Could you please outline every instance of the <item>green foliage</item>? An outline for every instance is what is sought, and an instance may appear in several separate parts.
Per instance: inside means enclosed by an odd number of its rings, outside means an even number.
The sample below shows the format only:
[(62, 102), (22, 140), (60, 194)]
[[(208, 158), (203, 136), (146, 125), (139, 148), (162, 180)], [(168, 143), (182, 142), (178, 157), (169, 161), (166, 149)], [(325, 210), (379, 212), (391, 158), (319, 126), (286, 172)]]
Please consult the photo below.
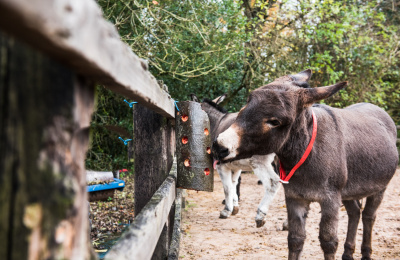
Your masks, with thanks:
[[(115, 0), (110, 1), (100, 0), (99, 3), (103, 8), (106, 17), (116, 25), (124, 41), (131, 46), (132, 50), (139, 56), (149, 61), (150, 70), (157, 79), (163, 80), (168, 87), (172, 96), (177, 100), (187, 100), (190, 93), (195, 93), (202, 97), (214, 97), (234, 89), (240, 82), (243, 75), (243, 61), (245, 50), (243, 43), (249, 40), (250, 36), (245, 29), (248, 20), (242, 14), (240, 2), (236, 1), (138, 1)], [(244, 93), (240, 103), (243, 103), (246, 93)]]
[(107, 171), (116, 170), (124, 168), (131, 168), (128, 162), (127, 149), (128, 149), (118, 137), (120, 136), (124, 139), (132, 139), (133, 125), (132, 108), (125, 102), (123, 97), (108, 90), (101, 86), (97, 86), (96, 91), (97, 97), (96, 110), (92, 117), (91, 126), (91, 142), (87, 155), (86, 164), (86, 168), (89, 169), (101, 171)]
[(395, 113), (398, 93), (399, 75), (398, 69), (399, 43), (399, 16), (395, 8), (386, 1), (286, 1), (211, 1), (207, 0), (195, 1), (150, 1), (100, 0), (105, 16), (117, 26), (122, 38), (136, 54), (149, 61), (151, 72), (168, 86), (171, 94), (176, 100), (187, 100), (190, 93), (195, 93), (201, 97), (215, 97), (224, 93), (228, 93), (226, 104), (231, 111), (237, 111), (245, 102), (248, 92), (282, 75), (310, 68), (314, 70), (313, 83), (318, 86), (331, 84), (340, 80), (348, 80), (350, 87), (339, 96), (327, 103), (342, 107), (356, 102), (365, 101), (377, 104)]
[(400, 125), (400, 75), (399, 71), (400, 63), (400, 36), (399, 11), (400, 1), (390, 1), (393, 5), (388, 6), (388, 1), (309, 1), (289, 2), (281, 3), (276, 19), (283, 19), (285, 30), (281, 30), (282, 25), (273, 27), (277, 33), (275, 38), (268, 37), (264, 47), (272, 54), (268, 60), (270, 66), (266, 66), (263, 75), (267, 75), (269, 81), (279, 76), (311, 68), (314, 73), (311, 83), (312, 86), (320, 86), (329, 85), (339, 81), (349, 81), (349, 86), (338, 95), (323, 102), (338, 107), (344, 107), (359, 102), (368, 102), (373, 103), (387, 110), (396, 122)]
[[(182, 1), (108, 0), (98, 0), (106, 18), (115, 24), (122, 38), (137, 55), (149, 61), (149, 69), (158, 80), (163, 80), (168, 87), (172, 97), (177, 100), (187, 100), (191, 92), (202, 98), (214, 98), (224, 93), (229, 93), (224, 105), (231, 111), (236, 111), (242, 107), (250, 91), (280, 76), (311, 68), (314, 73), (311, 83), (312, 87), (328, 85), (340, 81), (349, 81), (349, 86), (331, 99), (325, 100), (327, 104), (339, 107), (344, 107), (357, 102), (371, 102), (387, 110), (396, 122), (400, 125), (400, 9), (400, 0), (348, 1), (316, 1), (312, 0), (298, 1), (283, 0), (279, 1), (245, 0), (241, 1), (189, 0)], [(99, 97), (99, 108), (94, 116), (93, 131), (93, 143), (86, 165), (93, 169), (114, 169), (126, 166), (126, 147), (104, 125), (117, 125), (132, 133), (131, 112), (121, 98), (100, 88)]]
[(370, 102), (385, 108), (399, 122), (399, 88), (400, 83), (398, 75), (399, 63), (399, 38), (400, 26), (386, 23), (385, 13), (381, 9), (376, 7), (379, 2), (373, 1), (363, 3), (348, 1), (335, 1), (311, 2), (303, 2), (302, 12), (314, 15), (305, 15), (303, 26), (297, 29), (297, 36), (309, 46), (307, 51), (308, 61), (308, 66), (314, 70), (313, 82), (317, 85), (326, 85), (345, 80), (349, 81), (349, 87), (327, 102), (332, 105), (342, 107), (358, 102)]

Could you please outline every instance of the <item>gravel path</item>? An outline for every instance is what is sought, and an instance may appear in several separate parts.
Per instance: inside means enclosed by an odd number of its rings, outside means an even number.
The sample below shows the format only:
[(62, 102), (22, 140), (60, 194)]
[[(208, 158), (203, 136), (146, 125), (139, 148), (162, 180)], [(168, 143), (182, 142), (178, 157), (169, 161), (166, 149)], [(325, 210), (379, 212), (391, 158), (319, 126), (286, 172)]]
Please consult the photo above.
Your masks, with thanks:
[[(287, 259), (287, 231), (282, 231), (282, 224), (286, 217), (286, 213), (283, 189), (280, 189), (268, 213), (268, 220), (264, 227), (256, 228), (254, 219), (258, 204), (262, 197), (263, 191), (262, 186), (257, 185), (257, 177), (252, 174), (242, 174), (240, 213), (227, 219), (219, 219), (219, 211), (223, 209), (221, 202), (224, 198), (222, 185), (219, 177), (216, 173), (214, 192), (210, 193), (204, 192), (188, 191), (187, 204), (183, 217), (182, 229), (183, 233), (180, 254), (180, 259)], [(378, 214), (373, 233), (373, 259), (400, 259), (400, 170), (398, 170), (388, 187), (384, 200), (378, 211)], [(319, 245), (318, 234), (319, 230), (320, 208), (317, 203), (313, 203), (307, 221), (307, 237), (303, 252), (302, 259), (323, 259), (323, 253)], [(336, 259), (341, 259), (347, 227), (347, 215), (343, 206), (340, 211), (339, 232), (339, 245)], [(360, 220), (358, 232), (355, 259), (361, 259), (360, 251), (362, 235), (362, 225)]]

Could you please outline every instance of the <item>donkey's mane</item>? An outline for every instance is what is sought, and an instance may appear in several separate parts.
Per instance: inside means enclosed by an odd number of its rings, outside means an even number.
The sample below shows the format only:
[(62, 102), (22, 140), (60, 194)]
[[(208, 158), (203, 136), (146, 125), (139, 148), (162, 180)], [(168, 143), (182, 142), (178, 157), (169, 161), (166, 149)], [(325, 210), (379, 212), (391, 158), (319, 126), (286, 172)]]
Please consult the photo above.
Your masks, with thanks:
[(211, 100), (206, 98), (204, 98), (203, 101), (204, 102), (215, 108), (219, 111), (223, 113), (227, 113), (228, 111), (224, 108), (220, 106)]

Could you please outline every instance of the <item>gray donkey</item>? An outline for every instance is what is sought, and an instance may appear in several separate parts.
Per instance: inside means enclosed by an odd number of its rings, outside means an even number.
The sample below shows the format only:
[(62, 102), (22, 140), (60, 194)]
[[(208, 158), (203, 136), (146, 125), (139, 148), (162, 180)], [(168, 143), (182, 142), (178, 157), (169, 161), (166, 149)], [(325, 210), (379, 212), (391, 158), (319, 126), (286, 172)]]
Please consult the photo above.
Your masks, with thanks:
[[(223, 185), (225, 196), (225, 207), (220, 213), (220, 218), (228, 218), (231, 214), (233, 215), (237, 214), (239, 210), (238, 197), (238, 193), (236, 189), (240, 175), (242, 171), (254, 171), (255, 175), (261, 180), (265, 191), (264, 195), (259, 205), (255, 219), (257, 227), (262, 227), (265, 223), (269, 206), (280, 187), (279, 178), (271, 164), (274, 160), (275, 154), (268, 154), (270, 155), (254, 156), (248, 159), (235, 161), (230, 163), (222, 163), (215, 164)], [(214, 100), (204, 99), (201, 105), (202, 109), (207, 113), (210, 120), (211, 137), (213, 141), (219, 134), (227, 129), (235, 120), (238, 113), (229, 113), (218, 105), (224, 100), (227, 95), (222, 95)], [(200, 102), (194, 94), (190, 94), (193, 101)]]
[[(283, 180), (289, 182), (284, 187), (289, 224), (288, 244), (289, 248), (289, 259), (299, 259), (301, 254), (306, 236), (305, 224), (310, 202), (318, 202), (321, 207), (321, 216), (319, 240), (326, 259), (335, 259), (338, 243), (337, 231), (339, 215), (339, 208), (342, 202), (346, 208), (349, 220), (347, 234), (342, 259), (353, 259), (358, 222), (362, 213), (363, 231), (363, 238), (361, 247), (362, 259), (371, 259), (371, 248), (372, 230), (378, 208), (382, 200), (386, 187), (395, 173), (398, 162), (398, 152), (396, 148), (396, 128), (394, 122), (386, 112), (377, 106), (366, 103), (355, 104), (344, 109), (333, 108), (325, 105), (311, 106), (315, 102), (327, 98), (346, 86), (348, 82), (344, 82), (329, 86), (309, 89), (299, 88), (301, 84), (308, 81), (311, 75), (311, 70), (307, 70), (294, 75), (284, 76), (267, 85), (253, 91), (231, 127), (219, 135), (213, 146), (220, 159), (225, 162), (257, 155), (276, 153), (280, 160), (280, 169), (282, 178), (286, 177), (286, 172), (296, 166), (297, 170), (288, 181), (288, 176)], [(365, 207), (362, 211), (357, 200), (367, 198)], [(305, 151), (312, 147), (307, 158)]]

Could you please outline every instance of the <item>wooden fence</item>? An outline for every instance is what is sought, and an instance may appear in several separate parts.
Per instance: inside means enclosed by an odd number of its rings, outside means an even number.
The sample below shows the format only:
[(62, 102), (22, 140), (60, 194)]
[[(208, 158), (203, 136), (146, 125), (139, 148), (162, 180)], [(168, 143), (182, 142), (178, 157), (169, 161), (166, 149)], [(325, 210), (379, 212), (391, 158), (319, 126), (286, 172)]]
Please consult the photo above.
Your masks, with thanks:
[(134, 109), (134, 132), (135, 144), (133, 156), (135, 168), (135, 219), (128, 230), (105, 258), (110, 259), (174, 259), (178, 258), (181, 199), (181, 193), (176, 187), (175, 181), (176, 167), (172, 167), (175, 150), (175, 111), (174, 102), (147, 70), (147, 65), (136, 56), (120, 39), (113, 25), (103, 19), (101, 10), (93, 0), (0, 0), (0, 192), (0, 259), (93, 259), (98, 258), (91, 246), (88, 230), (88, 210), (84, 161), (89, 139), (89, 126), (94, 104), (94, 84), (102, 84), (111, 90), (140, 103)]

